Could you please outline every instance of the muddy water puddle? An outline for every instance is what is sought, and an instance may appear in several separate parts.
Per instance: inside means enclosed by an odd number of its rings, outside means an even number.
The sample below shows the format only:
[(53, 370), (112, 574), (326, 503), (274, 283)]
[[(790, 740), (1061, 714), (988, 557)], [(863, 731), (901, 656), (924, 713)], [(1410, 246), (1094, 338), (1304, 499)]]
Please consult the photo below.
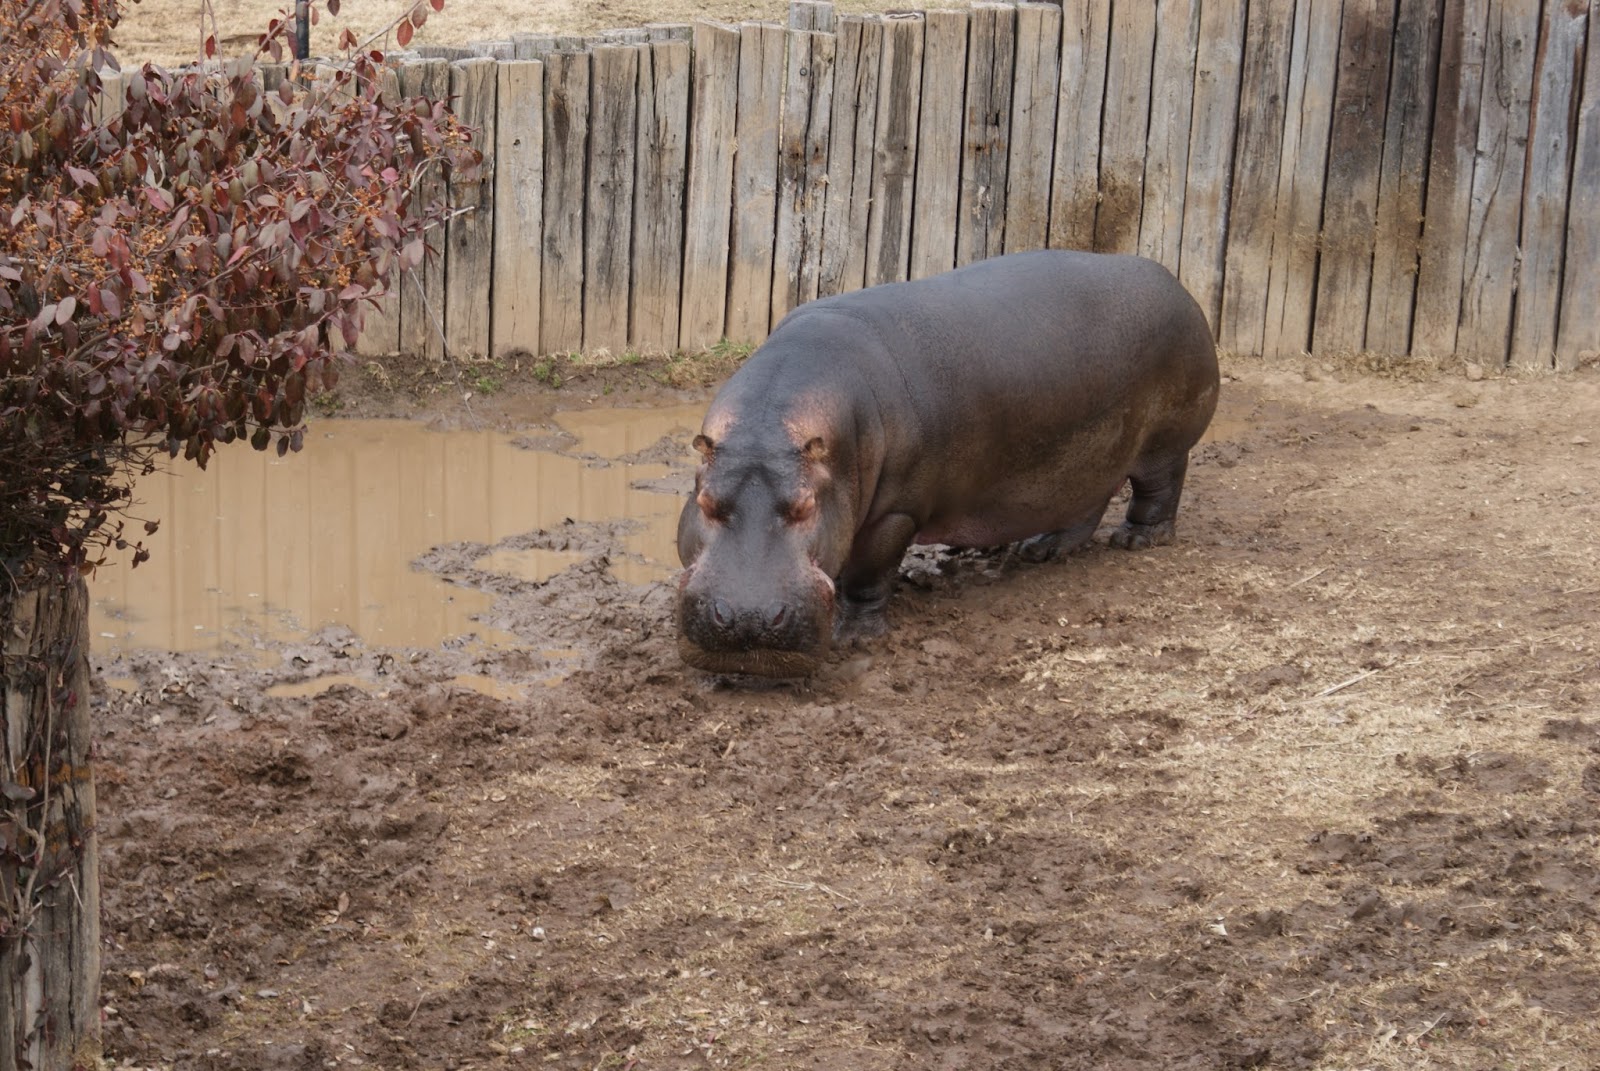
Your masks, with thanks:
[[(495, 544), (512, 537), (562, 525), (565, 521), (632, 522), (632, 528), (611, 551), (607, 568), (623, 582), (643, 583), (667, 577), (677, 565), (673, 541), (680, 498), (660, 488), (681, 452), (659, 445), (669, 435), (683, 445), (698, 426), (703, 404), (654, 409), (571, 411), (554, 417), (566, 441), (531, 447), (527, 437), (491, 431), (436, 431), (406, 420), (324, 420), (310, 427), (305, 451), (283, 458), (238, 447), (220, 450), (204, 472), (188, 465), (140, 481), (138, 516), (160, 519), (161, 529), (147, 541), (152, 558), (134, 570), (121, 561), (100, 570), (91, 582), (92, 630), (98, 646), (188, 651), (238, 644), (294, 641), (328, 625), (345, 625), (374, 646), (429, 647), (470, 639), (501, 645), (515, 640), (473, 619), (490, 608), (491, 594), (452, 584), (411, 564), (431, 547), (455, 543)], [(541, 581), (590, 555), (548, 550), (501, 550), (479, 556), (473, 569)]]

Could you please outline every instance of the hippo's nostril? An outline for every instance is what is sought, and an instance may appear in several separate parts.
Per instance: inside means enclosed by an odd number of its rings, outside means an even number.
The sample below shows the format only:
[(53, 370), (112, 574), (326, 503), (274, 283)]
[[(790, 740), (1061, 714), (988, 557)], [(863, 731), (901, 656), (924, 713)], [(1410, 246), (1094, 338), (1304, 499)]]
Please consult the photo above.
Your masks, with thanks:
[(787, 606), (781, 603), (769, 608), (766, 615), (768, 626), (775, 629), (781, 626), (787, 618)]
[(711, 611), (713, 620), (718, 627), (723, 628), (730, 627), (735, 617), (732, 609), (723, 599), (713, 599), (711, 603)]

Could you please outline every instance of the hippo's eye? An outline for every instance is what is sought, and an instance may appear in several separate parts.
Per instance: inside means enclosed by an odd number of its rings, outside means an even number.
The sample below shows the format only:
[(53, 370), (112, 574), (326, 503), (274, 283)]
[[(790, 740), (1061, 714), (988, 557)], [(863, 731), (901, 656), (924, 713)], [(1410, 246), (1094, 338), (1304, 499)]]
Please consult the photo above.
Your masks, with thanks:
[(720, 523), (726, 521), (726, 512), (720, 503), (712, 497), (708, 491), (702, 490), (696, 495), (696, 501), (703, 515), (709, 520)]
[(809, 491), (805, 491), (794, 502), (789, 504), (785, 511), (786, 519), (793, 524), (800, 524), (808, 521), (817, 513), (817, 505), (815, 495)]

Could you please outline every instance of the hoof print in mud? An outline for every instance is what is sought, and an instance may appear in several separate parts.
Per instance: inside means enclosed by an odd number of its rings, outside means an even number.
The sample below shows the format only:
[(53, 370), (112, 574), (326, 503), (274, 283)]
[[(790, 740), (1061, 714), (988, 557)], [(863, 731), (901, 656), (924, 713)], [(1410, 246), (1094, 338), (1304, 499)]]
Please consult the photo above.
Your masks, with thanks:
[(1210, 329), (1198, 305), (1164, 267), (1139, 257), (1053, 251), (1002, 256), (917, 282), (882, 285), (809, 303), (790, 313), (714, 398), (694, 444), (702, 460), (678, 527), (680, 653), (688, 664), (714, 672), (786, 677), (814, 673), (836, 634), (868, 637), (887, 630), (883, 610), (902, 557), (914, 542), (985, 548), (1027, 539), (1024, 556), (1044, 561), (1087, 543), (1124, 479), (1133, 486), (1125, 524), (1112, 539), (1116, 546), (1138, 548), (1170, 542), (1190, 451), (1210, 422), (1220, 379)]

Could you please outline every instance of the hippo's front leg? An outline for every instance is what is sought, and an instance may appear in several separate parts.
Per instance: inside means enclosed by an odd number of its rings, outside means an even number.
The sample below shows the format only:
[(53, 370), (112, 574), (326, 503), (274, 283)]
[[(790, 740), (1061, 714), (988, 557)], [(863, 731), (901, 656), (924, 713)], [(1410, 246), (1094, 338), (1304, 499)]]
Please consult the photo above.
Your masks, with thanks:
[(877, 636), (887, 631), (885, 608), (899, 565), (917, 530), (917, 522), (906, 514), (889, 514), (870, 524), (857, 533), (850, 556), (837, 580), (836, 618), (834, 632), (837, 640)]

